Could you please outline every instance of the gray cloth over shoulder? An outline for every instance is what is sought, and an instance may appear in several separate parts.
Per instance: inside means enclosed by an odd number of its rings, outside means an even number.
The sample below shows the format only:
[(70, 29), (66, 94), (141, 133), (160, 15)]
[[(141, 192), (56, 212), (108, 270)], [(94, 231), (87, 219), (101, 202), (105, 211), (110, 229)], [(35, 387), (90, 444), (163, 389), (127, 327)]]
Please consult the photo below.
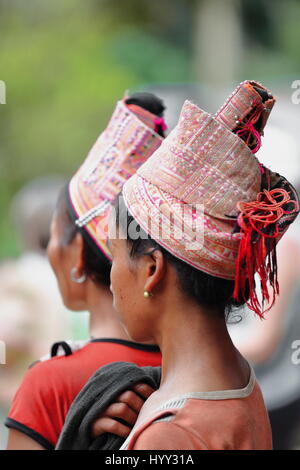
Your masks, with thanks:
[(56, 450), (100, 450), (119, 449), (125, 440), (124, 438), (108, 433), (104, 434), (93, 440), (90, 434), (91, 425), (122, 392), (132, 388), (137, 383), (145, 383), (156, 389), (159, 387), (161, 375), (161, 367), (140, 367), (134, 364), (125, 362), (114, 362), (100, 368), (89, 380), (74, 400), (67, 415), (65, 423), (56, 446)]

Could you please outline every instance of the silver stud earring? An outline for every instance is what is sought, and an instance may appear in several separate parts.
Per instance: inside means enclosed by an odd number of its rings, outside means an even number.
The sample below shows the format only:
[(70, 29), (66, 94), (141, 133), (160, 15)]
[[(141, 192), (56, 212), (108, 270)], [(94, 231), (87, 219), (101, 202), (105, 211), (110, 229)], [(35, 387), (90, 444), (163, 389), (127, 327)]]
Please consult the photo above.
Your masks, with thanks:
[(78, 271), (76, 267), (74, 267), (71, 269), (70, 276), (71, 280), (76, 283), (80, 284), (85, 282), (87, 278), (86, 274), (84, 273), (79, 277), (77, 277)]
[(144, 298), (148, 298), (153, 295), (148, 291), (144, 291), (144, 295), (143, 293), (144, 297)]

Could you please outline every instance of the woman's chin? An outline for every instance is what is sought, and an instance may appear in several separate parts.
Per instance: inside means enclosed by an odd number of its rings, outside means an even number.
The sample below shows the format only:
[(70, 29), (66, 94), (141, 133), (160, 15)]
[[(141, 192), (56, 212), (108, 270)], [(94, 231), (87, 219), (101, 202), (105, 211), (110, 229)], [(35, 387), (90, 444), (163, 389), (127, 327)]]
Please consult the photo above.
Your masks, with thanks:
[(63, 299), (64, 306), (69, 310), (76, 312), (80, 312), (87, 311), (87, 307), (83, 302), (73, 301), (72, 301), (68, 299)]
[(136, 331), (137, 330), (132, 330), (128, 329), (124, 323), (122, 323), (122, 327), (123, 326), (125, 331), (132, 341), (139, 343), (147, 343), (152, 344), (153, 342), (149, 336), (147, 336)]

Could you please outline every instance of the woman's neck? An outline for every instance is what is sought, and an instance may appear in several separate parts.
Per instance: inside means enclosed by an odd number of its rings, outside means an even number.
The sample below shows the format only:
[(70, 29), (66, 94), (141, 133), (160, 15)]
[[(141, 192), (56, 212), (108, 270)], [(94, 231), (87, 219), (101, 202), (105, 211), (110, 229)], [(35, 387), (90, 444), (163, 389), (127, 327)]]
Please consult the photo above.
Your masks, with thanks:
[(91, 283), (88, 287), (87, 292), (87, 308), (90, 314), (89, 327), (90, 336), (92, 339), (99, 338), (111, 338), (129, 340), (131, 340), (120, 322), (114, 309), (112, 295), (108, 287), (103, 286), (103, 287)]
[(185, 301), (180, 303), (177, 298), (175, 303), (162, 315), (156, 339), (162, 353), (162, 375), (160, 391), (173, 394), (184, 393), (194, 391), (203, 391), (233, 389), (242, 388), (248, 384), (250, 372), (248, 364), (234, 346), (228, 333), (224, 317), (219, 315), (214, 312), (203, 309), (191, 302), (190, 304)]
[(188, 302), (177, 299), (173, 302), (167, 301), (168, 309), (164, 310), (163, 306), (154, 306), (154, 310), (161, 312), (155, 322), (154, 337), (162, 353), (162, 374), (160, 386), (146, 401), (141, 410), (136, 423), (136, 427), (149, 418), (163, 403), (187, 393), (211, 391), (231, 390), (243, 388), (249, 383), (250, 375), (249, 365), (233, 345), (227, 330), (225, 319)]

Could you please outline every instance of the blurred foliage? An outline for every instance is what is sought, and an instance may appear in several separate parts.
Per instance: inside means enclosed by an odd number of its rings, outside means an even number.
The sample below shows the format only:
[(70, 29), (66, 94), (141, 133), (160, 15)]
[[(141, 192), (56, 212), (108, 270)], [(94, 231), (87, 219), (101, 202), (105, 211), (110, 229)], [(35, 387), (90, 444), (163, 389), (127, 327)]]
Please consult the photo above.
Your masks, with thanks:
[[(132, 91), (153, 82), (183, 82), (197, 79), (191, 73), (193, 59), (194, 9), (202, 0), (0, 0), (0, 79), (5, 81), (7, 86), (7, 105), (0, 105), (0, 258), (17, 254), (18, 250), (9, 218), (9, 206), (12, 195), (27, 181), (44, 174), (59, 173), (69, 177), (78, 166), (108, 119), (116, 100), (128, 89)], [(235, 0), (240, 15), (244, 38), (244, 59), (240, 65), (241, 78), (248, 76), (260, 79), (288, 74), (295, 74), (299, 71), (298, 50), (300, 39), (300, 1)]]
[(244, 46), (244, 59), (241, 70), (244, 76), (254, 76), (259, 80), (271, 80), (290, 81), (299, 77), (300, 70), (299, 57), (300, 31), (300, 0), (287, 0), (283, 2), (280, 0), (274, 0), (271, 2), (268, 0), (241, 0), (239, 3), (245, 43)]
[(37, 1), (1, 0), (0, 5), (0, 19), (1, 41), (0, 60), (1, 66), (0, 79), (5, 81), (7, 86), (7, 105), (0, 105), (0, 210), (1, 214), (0, 231), (0, 257), (16, 254), (17, 248), (9, 221), (8, 209), (11, 197), (18, 188), (28, 180), (44, 174), (61, 173), (69, 177), (78, 166), (108, 119), (116, 100), (121, 97), (126, 89), (134, 90), (142, 83), (157, 81), (189, 80), (187, 57), (184, 50), (157, 33), (157, 23), (141, 29), (134, 26), (135, 18), (128, 17), (128, 21), (123, 20), (114, 7), (118, 2), (66, 0)]

